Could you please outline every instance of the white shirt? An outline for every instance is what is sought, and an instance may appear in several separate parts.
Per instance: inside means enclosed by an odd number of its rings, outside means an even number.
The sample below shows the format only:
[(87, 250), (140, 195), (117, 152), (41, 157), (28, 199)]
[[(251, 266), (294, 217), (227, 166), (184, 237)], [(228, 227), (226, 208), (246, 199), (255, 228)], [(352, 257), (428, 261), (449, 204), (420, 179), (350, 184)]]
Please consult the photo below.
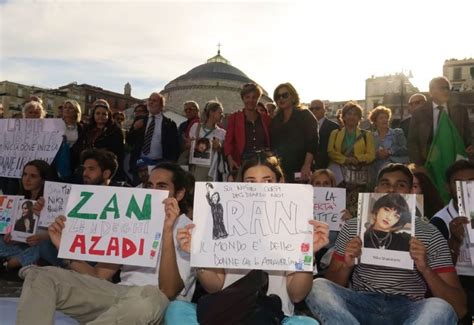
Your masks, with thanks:
[(319, 120), (317, 120), (318, 126), (318, 133), (320, 129), (321, 129), (322, 125), (326, 118), (325, 116), (323, 117)]
[[(199, 134), (199, 138), (205, 137), (211, 140), (212, 145), (212, 139), (215, 138), (219, 141), (222, 146), (227, 132), (223, 129), (217, 126), (211, 131), (203, 126), (201, 125)], [(213, 150), (212, 152), (210, 168), (208, 175), (214, 179), (214, 181), (217, 177), (217, 171), (219, 167), (218, 164), (218, 152)], [(196, 137), (196, 133), (199, 123), (194, 123), (189, 131), (189, 137), (195, 139)]]
[(436, 131), (438, 126), (438, 122), (440, 111), (438, 107), (441, 106), (443, 106), (443, 108), (446, 112), (447, 106), (446, 108), (446, 104), (440, 105), (434, 102), (432, 102), (433, 108), (433, 137), (436, 133)]
[[(194, 290), (194, 276), (191, 272), (190, 263), (190, 255), (179, 249), (179, 245), (176, 238), (177, 230), (186, 226), (192, 222), (184, 213), (178, 217), (173, 229), (173, 235), (177, 264), (179, 273), (184, 284), (184, 287), (181, 293), (177, 298), (184, 297), (192, 297), (192, 293), (191, 290)], [(158, 264), (156, 268), (151, 267), (147, 267), (124, 265), (121, 268), (121, 282), (118, 284), (130, 286), (133, 285), (138, 286), (151, 285), (158, 286), (158, 278), (161, 253), (161, 248), (158, 257)]]
[[(473, 252), (472, 251), (474, 248), (469, 242), (469, 238), (467, 235), (467, 231), (465, 228), (466, 234), (463, 244), (461, 245), (458, 260), (456, 266), (456, 272), (460, 275), (474, 276), (474, 268), (472, 264), (473, 256)], [(454, 206), (454, 202), (451, 198), (449, 204), (435, 214), (433, 218), (437, 217), (444, 221), (449, 233), (449, 238), (451, 235), (449, 227), (449, 223), (455, 218), (459, 216), (459, 214), (456, 210)], [(469, 258), (470, 256), (471, 262), (465, 262), (468, 256)]]
[(162, 125), (163, 117), (162, 113), (154, 115), (149, 115), (146, 126), (145, 131), (145, 135), (147, 129), (153, 118), (155, 118), (155, 125), (150, 148), (150, 152), (146, 155), (142, 153), (142, 156), (154, 160), (162, 159), (163, 155), (162, 144), (161, 138), (162, 140)]
[[(289, 297), (286, 284), (287, 280), (287, 272), (281, 271), (266, 271), (269, 275), (269, 283), (268, 290), (267, 294), (276, 294), (281, 298), (282, 302), (282, 309), (283, 313), (287, 316), (292, 316), (294, 313), (294, 306)], [(227, 287), (247, 274), (251, 270), (231, 269), (225, 269), (225, 280), (223, 288)]]

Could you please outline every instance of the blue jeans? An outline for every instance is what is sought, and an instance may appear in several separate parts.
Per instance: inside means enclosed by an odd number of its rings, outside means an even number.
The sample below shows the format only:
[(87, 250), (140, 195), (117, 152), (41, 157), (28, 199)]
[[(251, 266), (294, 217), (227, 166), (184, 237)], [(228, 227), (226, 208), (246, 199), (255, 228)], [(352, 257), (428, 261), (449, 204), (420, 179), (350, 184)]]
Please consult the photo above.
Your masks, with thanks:
[(458, 320), (457, 316), (451, 305), (442, 299), (433, 297), (416, 301), (412, 301), (405, 296), (397, 295), (387, 295), (379, 293), (355, 291), (347, 288), (342, 287), (330, 281), (323, 278), (319, 278), (314, 281), (312, 290), (306, 299), (306, 303), (313, 314), (324, 324), (382, 324), (386, 325), (393, 324), (435, 324), (439, 325), (448, 324), (456, 324)]
[(28, 246), (30, 245), (24, 243), (14, 242), (7, 245), (4, 240), (4, 236), (0, 236), (0, 259), (6, 258), (8, 259), (13, 258), (17, 258), (22, 266), (25, 266), (33, 264), (37, 262), (39, 258), (39, 245), (32, 246)]
[[(183, 301), (175, 300), (168, 305), (165, 315), (164, 320), (165, 325), (183, 324), (190, 325), (199, 325), (197, 320), (196, 309), (196, 304), (191, 303)], [(293, 316), (289, 317), (286, 317), (283, 319), (281, 324), (288, 325), (318, 325), (319, 323), (314, 319), (309, 317), (303, 316)]]

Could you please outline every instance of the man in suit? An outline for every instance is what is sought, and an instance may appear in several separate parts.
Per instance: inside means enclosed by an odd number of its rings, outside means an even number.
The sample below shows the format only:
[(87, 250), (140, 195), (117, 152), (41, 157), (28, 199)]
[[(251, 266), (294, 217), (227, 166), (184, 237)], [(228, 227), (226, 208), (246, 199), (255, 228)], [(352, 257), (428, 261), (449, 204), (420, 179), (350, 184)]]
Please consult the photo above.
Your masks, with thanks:
[(417, 165), (423, 165), (427, 158), (431, 144), (437, 129), (439, 121), (439, 117), (442, 111), (446, 111), (459, 132), (468, 153), (472, 153), (474, 150), (471, 144), (471, 133), (469, 123), (469, 118), (466, 109), (456, 106), (450, 105), (449, 101), (451, 90), (451, 85), (449, 81), (446, 77), (438, 77), (431, 80), (429, 86), (429, 91), (431, 98), (425, 105), (414, 111), (410, 123), (408, 139), (409, 160)]
[(329, 137), (332, 131), (339, 128), (338, 124), (326, 118), (326, 112), (324, 103), (320, 100), (313, 100), (311, 103), (309, 108), (315, 117), (318, 123), (319, 142), (315, 164), (316, 169), (327, 168), (329, 164), (328, 145)]
[(130, 170), (134, 175), (134, 180), (136, 177), (136, 163), (139, 158), (143, 158), (149, 163), (154, 165), (161, 161), (176, 161), (179, 153), (178, 136), (178, 131), (175, 122), (164, 116), (162, 112), (165, 101), (164, 97), (159, 92), (154, 92), (148, 97), (147, 106), (149, 114), (143, 119), (136, 120), (132, 126), (127, 136), (127, 142), (132, 148), (130, 156)]
[(406, 138), (408, 138), (409, 128), (411, 117), (416, 109), (421, 107), (425, 105), (427, 101), (426, 96), (420, 93), (414, 93), (409, 99), (408, 104), (408, 108), (409, 116), (408, 116), (401, 121), (399, 126), (403, 131), (404, 134)]

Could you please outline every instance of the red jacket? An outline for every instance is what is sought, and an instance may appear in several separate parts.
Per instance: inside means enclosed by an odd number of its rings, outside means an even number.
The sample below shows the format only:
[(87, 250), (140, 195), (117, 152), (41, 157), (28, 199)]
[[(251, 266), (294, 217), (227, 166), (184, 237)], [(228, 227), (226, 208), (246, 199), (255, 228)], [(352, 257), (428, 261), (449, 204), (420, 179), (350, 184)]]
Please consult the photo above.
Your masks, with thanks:
[[(231, 155), (234, 161), (240, 166), (241, 162), (241, 157), (243, 152), (245, 148), (245, 116), (243, 111), (239, 111), (230, 115), (228, 119), (226, 134), (224, 144), (224, 153), (226, 158), (229, 155)], [(267, 147), (270, 148), (270, 142), (269, 129), (270, 119), (268, 115), (264, 114), (260, 114), (261, 119), (265, 136), (265, 142)]]

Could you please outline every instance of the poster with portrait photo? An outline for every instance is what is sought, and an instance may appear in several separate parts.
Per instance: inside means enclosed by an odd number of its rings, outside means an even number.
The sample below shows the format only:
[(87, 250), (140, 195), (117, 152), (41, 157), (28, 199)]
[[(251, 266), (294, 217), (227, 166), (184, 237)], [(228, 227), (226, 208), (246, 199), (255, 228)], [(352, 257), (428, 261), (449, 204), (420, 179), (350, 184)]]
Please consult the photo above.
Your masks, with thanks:
[(362, 253), (360, 261), (361, 263), (413, 270), (414, 265), (413, 261), (409, 254), (409, 241), (414, 234), (416, 211), (416, 194), (384, 193), (361, 193), (359, 196), (359, 226), (359, 232), (362, 243)]
[(33, 213), (33, 207), (36, 201), (32, 200), (25, 199), (21, 199), (18, 203), (16, 211), (14, 215), (12, 226), (12, 240), (19, 242), (26, 242), (27, 238), (35, 234), (38, 226), (39, 217)]
[(459, 216), (466, 216), (470, 222), (466, 227), (470, 243), (474, 244), (474, 181), (457, 181), (456, 184), (457, 190), (458, 206)]
[(191, 144), (189, 163), (193, 165), (198, 165), (208, 167), (211, 165), (212, 149), (212, 143), (210, 139), (203, 137), (192, 141)]

